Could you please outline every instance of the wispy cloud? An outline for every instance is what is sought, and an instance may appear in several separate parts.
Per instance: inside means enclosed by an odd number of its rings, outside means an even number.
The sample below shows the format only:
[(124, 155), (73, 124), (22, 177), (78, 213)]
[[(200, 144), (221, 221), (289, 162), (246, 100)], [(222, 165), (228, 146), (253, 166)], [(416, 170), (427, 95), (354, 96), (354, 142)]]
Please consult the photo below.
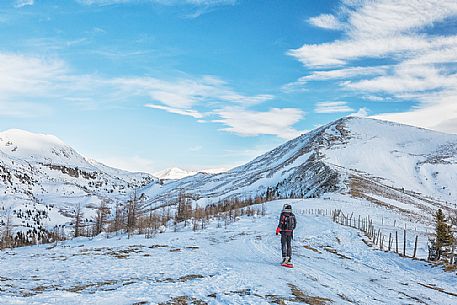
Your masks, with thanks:
[(205, 116), (204, 115), (195, 110), (187, 109), (182, 109), (152, 104), (145, 104), (145, 107), (148, 107), (154, 109), (159, 109), (172, 113), (181, 115), (188, 116), (198, 119), (202, 118)]
[[(154, 3), (162, 5), (170, 5), (168, 6), (177, 5), (183, 5), (206, 6), (232, 5), (238, 2), (235, 0), (77, 0), (77, 2), (87, 5), (102, 5), (100, 6), (107, 5), (119, 4), (132, 3)], [(26, 1), (28, 0), (21, 0)]]
[(16, 7), (20, 8), (26, 6), (30, 6), (34, 4), (34, 0), (16, 0), (15, 5)]
[(151, 1), (159, 3), (163, 5), (174, 6), (180, 5), (181, 6), (187, 5), (188, 6), (193, 7), (193, 10), (186, 14), (185, 17), (191, 19), (196, 18), (202, 15), (213, 11), (219, 7), (230, 6), (237, 4), (238, 0), (153, 0)]
[(309, 18), (308, 21), (311, 24), (317, 27), (327, 29), (336, 30), (341, 29), (344, 25), (343, 23), (338, 20), (338, 18), (333, 15), (329, 14), (321, 14), (321, 15)]
[(322, 81), (340, 79), (347, 79), (351, 78), (367, 76), (372, 75), (381, 75), (386, 73), (388, 66), (382, 65), (384, 66), (364, 67), (358, 67), (360, 66), (346, 68), (326, 70), (319, 70), (313, 71), (308, 75), (302, 76), (296, 81), (287, 84), (282, 87), (283, 91), (289, 92), (298, 91), (304, 90), (307, 83), (311, 81)]
[(191, 8), (190, 12), (184, 15), (184, 17), (189, 18), (196, 18), (217, 8), (217, 7), (230, 6), (234, 5), (239, 1), (235, 0), (77, 0), (80, 4), (91, 6), (108, 6), (112, 5), (133, 4), (143, 4), (147, 3), (164, 6), (175, 7), (173, 6), (187, 7)]
[(53, 103), (64, 102), (85, 110), (95, 109), (101, 107), (112, 107), (118, 104), (125, 104), (140, 99), (145, 107), (191, 117), (198, 121), (217, 122), (226, 125), (222, 130), (243, 135), (252, 135), (267, 134), (286, 138), (298, 133), (293, 127), (303, 116), (301, 110), (288, 108), (275, 108), (268, 111), (250, 111), (250, 107), (272, 100), (274, 96), (266, 94), (250, 95), (240, 93), (230, 87), (226, 81), (214, 76), (194, 76), (186, 75), (178, 78), (162, 79), (151, 77), (105, 77), (98, 75), (75, 73), (62, 59), (31, 57), (18, 54), (10, 54), (0, 53), (0, 111), (2, 116), (19, 117), (30, 115), (45, 115), (51, 113)]
[(315, 107), (314, 111), (317, 113), (345, 113), (354, 111), (354, 109), (349, 106), (348, 106), (347, 102), (341, 101), (332, 101), (330, 102), (320, 102), (315, 105)]
[(285, 139), (290, 139), (300, 135), (302, 133), (292, 127), (292, 126), (302, 119), (305, 114), (302, 110), (294, 108), (273, 108), (268, 111), (261, 112), (248, 110), (241, 108), (230, 107), (218, 110), (216, 112), (220, 118), (213, 121), (229, 126), (229, 127), (222, 128), (222, 130), (246, 136), (250, 136), (262, 134), (271, 135), (275, 135)]
[[(450, 113), (456, 113), (457, 107), (454, 102), (457, 98), (457, 72), (454, 65), (457, 60), (457, 35), (434, 31), (434, 25), (457, 18), (457, 2), (452, 0), (437, 1), (433, 0), (381, 0), (377, 1), (360, 0), (356, 1), (342, 1), (337, 14), (332, 16), (322, 15), (309, 19), (310, 24), (323, 28), (339, 29), (343, 31), (342, 39), (318, 44), (306, 44), (297, 49), (289, 50), (288, 54), (294, 57), (309, 69), (315, 70), (293, 83), (286, 85), (285, 89), (306, 88), (306, 82), (320, 80), (340, 80), (337, 84), (342, 88), (360, 95), (388, 101), (399, 100), (416, 101), (417, 105), (411, 111), (395, 114), (386, 114), (378, 116), (384, 118), (428, 128), (447, 125), (446, 131), (449, 131)], [(369, 59), (381, 60), (386, 59), (390, 62), (387, 66), (350, 66)], [(426, 119), (427, 113), (436, 117), (432, 120)], [(457, 120), (455, 119), (454, 128), (453, 132), (457, 132)]]
[(148, 77), (139, 77), (117, 78), (111, 81), (122, 90), (126, 90), (130, 93), (149, 96), (152, 100), (160, 102), (170, 107), (182, 109), (188, 109), (195, 105), (201, 104), (206, 102), (217, 103), (218, 101), (235, 103), (245, 106), (249, 106), (265, 102), (272, 99), (273, 96), (264, 94), (251, 96), (243, 95), (230, 88), (226, 82), (214, 76), (204, 76), (200, 77), (190, 77), (172, 80), (168, 81), (160, 79)]

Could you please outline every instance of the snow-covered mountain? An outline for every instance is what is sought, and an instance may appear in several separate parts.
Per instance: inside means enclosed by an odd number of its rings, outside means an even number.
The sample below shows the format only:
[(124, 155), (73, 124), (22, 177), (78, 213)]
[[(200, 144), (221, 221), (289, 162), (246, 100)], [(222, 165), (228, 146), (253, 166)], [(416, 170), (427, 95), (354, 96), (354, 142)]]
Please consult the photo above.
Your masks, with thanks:
[(208, 173), (215, 174), (225, 172), (228, 170), (225, 168), (215, 168), (205, 169), (197, 171), (187, 170), (175, 167), (171, 167), (173, 168), (168, 168), (158, 172), (152, 174), (156, 177), (163, 180), (177, 180), (195, 175), (199, 173)]
[[(44, 211), (49, 224), (66, 222), (77, 204), (89, 208), (84, 211), (85, 217), (92, 218), (94, 208), (104, 199), (113, 205), (119, 202), (126, 202), (135, 189), (138, 194), (145, 194), (145, 205), (153, 208), (174, 203), (179, 192), (187, 192), (201, 206), (229, 198), (252, 198), (260, 196), (274, 198), (314, 197), (327, 192), (335, 192), (352, 195), (400, 212), (421, 218), (431, 215), (437, 207), (447, 208), (457, 201), (457, 136), (373, 119), (347, 117), (328, 124), (288, 142), (246, 164), (223, 173), (215, 174), (199, 172), (187, 177), (162, 183), (158, 179), (143, 173), (132, 173), (112, 168), (85, 158), (54, 136), (35, 134), (19, 130), (10, 130), (0, 133), (0, 201), (4, 208), (12, 207), (15, 211), (31, 209)], [(162, 174), (170, 176), (184, 171), (175, 169)]]
[(346, 117), (319, 128), (290, 141), (242, 166), (220, 174), (206, 174), (202, 173), (160, 186), (156, 184), (144, 188), (141, 192), (145, 192), (151, 205), (159, 206), (165, 204), (179, 192), (191, 193), (200, 205), (213, 203), (225, 198), (252, 198), (258, 196), (289, 197), (311, 197), (327, 192), (350, 193), (354, 196), (364, 198), (376, 203), (402, 212), (422, 215), (432, 211), (437, 207), (449, 207), (448, 203), (457, 201), (457, 136), (379, 120), (364, 118)]
[[(76, 205), (81, 204), (82, 208), (87, 208), (86, 215), (91, 216), (91, 207), (97, 207), (102, 199), (112, 204), (125, 201), (129, 198), (134, 190), (149, 183), (153, 184), (158, 181), (149, 174), (141, 173), (132, 173), (112, 168), (97, 162), (85, 158), (53, 135), (36, 134), (21, 130), (12, 129), (0, 133), (0, 200), (3, 211), (8, 211), (10, 207), (13, 212), (13, 221), (17, 224), (34, 226), (40, 223), (46, 225), (65, 223), (65, 216), (70, 216)], [(30, 217), (22, 217), (27, 209), (35, 213), (42, 211), (39, 218)]]
[(161, 179), (166, 180), (173, 180), (180, 179), (197, 174), (199, 172), (194, 171), (190, 171), (175, 167), (165, 169), (161, 171), (154, 173), (154, 176)]

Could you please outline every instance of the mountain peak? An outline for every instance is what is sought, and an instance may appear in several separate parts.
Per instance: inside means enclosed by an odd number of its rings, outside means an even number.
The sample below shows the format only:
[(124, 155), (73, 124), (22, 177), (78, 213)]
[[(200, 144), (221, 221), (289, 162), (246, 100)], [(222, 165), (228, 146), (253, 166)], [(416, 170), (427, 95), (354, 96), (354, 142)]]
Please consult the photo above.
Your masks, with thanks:
[(54, 135), (38, 133), (33, 133), (25, 130), (17, 129), (10, 129), (0, 132), (0, 141), (5, 142), (14, 142), (22, 147), (26, 147), (30, 148), (37, 149), (44, 146), (66, 146), (64, 142), (55, 136)]
[(173, 167), (171, 168), (165, 169), (161, 171), (154, 173), (154, 177), (155, 176), (161, 179), (167, 179), (171, 180), (180, 179), (190, 176), (192, 176), (198, 173), (197, 171), (191, 171), (185, 170), (177, 167)]

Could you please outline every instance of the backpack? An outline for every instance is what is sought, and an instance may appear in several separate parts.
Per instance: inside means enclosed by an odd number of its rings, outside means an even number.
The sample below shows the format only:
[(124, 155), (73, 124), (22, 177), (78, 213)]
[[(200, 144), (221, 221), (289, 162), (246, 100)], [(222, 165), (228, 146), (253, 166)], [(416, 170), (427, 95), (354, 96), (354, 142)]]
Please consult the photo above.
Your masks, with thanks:
[(291, 231), (295, 229), (295, 217), (293, 214), (289, 213), (284, 213), (281, 215), (280, 224), (280, 229), (284, 231)]

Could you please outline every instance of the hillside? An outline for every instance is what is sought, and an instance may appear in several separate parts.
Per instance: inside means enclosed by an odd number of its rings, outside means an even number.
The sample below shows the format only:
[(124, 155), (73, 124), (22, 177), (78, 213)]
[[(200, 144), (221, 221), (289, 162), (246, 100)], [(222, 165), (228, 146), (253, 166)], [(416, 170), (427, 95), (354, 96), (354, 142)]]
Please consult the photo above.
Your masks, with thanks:
[[(329, 217), (313, 215), (302, 215), (299, 210), (324, 204), (318, 199), (286, 201), (293, 204), (297, 217), (298, 225), (293, 243), (295, 269), (287, 269), (280, 266), (280, 238), (274, 235), (278, 215), (284, 201), (266, 203), (266, 216), (251, 217), (243, 216), (234, 223), (218, 225), (218, 220), (211, 221), (204, 230), (195, 232), (181, 225), (147, 240), (140, 234), (129, 239), (124, 235), (102, 235), (92, 240), (80, 238), (50, 246), (45, 245), (14, 249), (0, 252), (0, 261), (9, 261), (2, 265), (0, 300), (1, 304), (53, 304), (58, 300), (59, 304), (272, 304), (450, 304), (457, 302), (457, 293), (455, 285), (455, 274), (445, 272), (422, 261), (402, 258), (393, 253), (382, 252), (366, 246), (357, 230), (335, 224)], [(394, 217), (395, 213), (386, 213), (385, 217)], [(328, 206), (332, 206), (332, 200), (327, 200)]]
[[(179, 193), (186, 192), (200, 207), (226, 199), (244, 199), (260, 197), (271, 199), (280, 198), (311, 198), (327, 193), (339, 193), (366, 200), (423, 222), (430, 222), (430, 217), (438, 207), (449, 209), (457, 199), (457, 136), (373, 119), (346, 117), (321, 127), (288, 142), (246, 164), (223, 173), (215, 174), (199, 172), (192, 176), (160, 183), (158, 179), (143, 173), (132, 173), (112, 168), (81, 156), (73, 149), (54, 136), (35, 134), (19, 130), (10, 130), (0, 133), (0, 198), (3, 208), (1, 215), (5, 221), (7, 211), (13, 211), (13, 224), (28, 227), (43, 225), (47, 227), (70, 222), (76, 206), (81, 205), (86, 219), (90, 220), (94, 217), (95, 209), (103, 199), (111, 208), (130, 199), (134, 191), (144, 199), (142, 208), (152, 209), (175, 204)], [(23, 216), (24, 212), (29, 210), (33, 215)]]
[(164, 170), (154, 173), (154, 176), (160, 179), (167, 180), (173, 180), (180, 179), (197, 174), (199, 172), (193, 171), (189, 171), (179, 168), (174, 167), (172, 168), (164, 169)]
[(89, 219), (94, 213), (93, 208), (98, 206), (102, 200), (112, 205), (118, 202), (125, 202), (137, 188), (158, 181), (150, 175), (142, 173), (132, 173), (112, 168), (92, 160), (88, 160), (53, 135), (35, 134), (20, 130), (8, 130), (0, 133), (0, 200), (2, 207), (1, 219), (5, 219), (7, 213), (11, 213), (13, 224), (30, 228), (41, 226), (47, 227), (59, 224), (64, 224), (70, 221), (76, 206), (80, 204)]
[(145, 187), (141, 191), (147, 195), (148, 201), (152, 206), (161, 206), (177, 196), (178, 192), (190, 193), (201, 206), (227, 198), (253, 198), (268, 195), (275, 198), (313, 197), (328, 192), (337, 192), (367, 199), (381, 205), (418, 218), (426, 217), (438, 207), (449, 208), (451, 202), (457, 202), (457, 136), (368, 118), (346, 117), (319, 128), (290, 141), (242, 166), (233, 169), (225, 173), (212, 175), (200, 173), (162, 186), (154, 185)]

